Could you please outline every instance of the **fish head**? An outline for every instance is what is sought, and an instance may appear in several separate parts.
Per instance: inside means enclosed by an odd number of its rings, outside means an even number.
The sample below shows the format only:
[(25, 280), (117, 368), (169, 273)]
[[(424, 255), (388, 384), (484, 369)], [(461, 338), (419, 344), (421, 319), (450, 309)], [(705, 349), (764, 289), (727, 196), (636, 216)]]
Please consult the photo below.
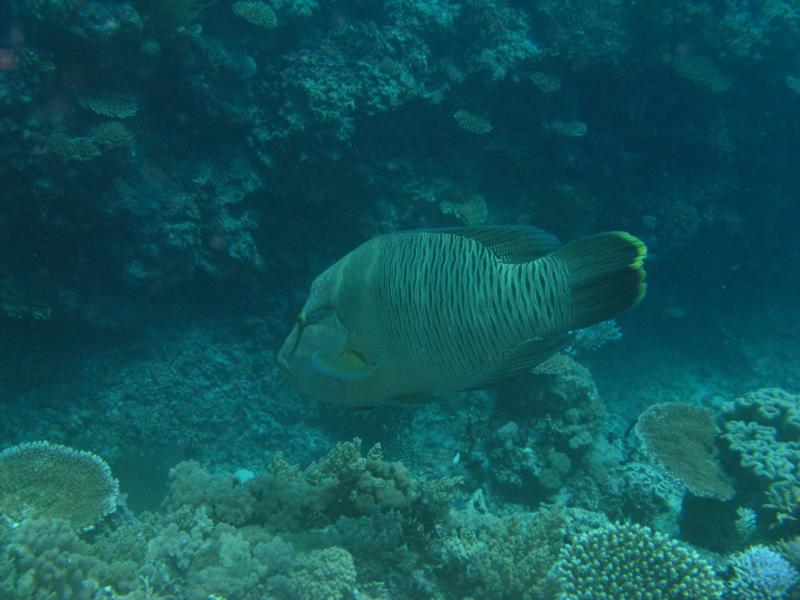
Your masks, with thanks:
[(319, 369), (316, 360), (319, 355), (337, 355), (342, 354), (346, 338), (346, 332), (333, 311), (322, 318), (310, 322), (298, 320), (278, 353), (278, 364), (287, 374), (293, 385), (302, 396), (318, 400), (329, 399), (335, 400), (342, 393), (340, 383)]
[(335, 303), (336, 278), (333, 267), (320, 275), (313, 281), (307, 301), (298, 315), (293, 328), (284, 342), (279, 352), (277, 361), (301, 395), (316, 399), (335, 398), (341, 394), (340, 387), (337, 381), (322, 373), (315, 363), (315, 356), (339, 356), (343, 352), (347, 337), (347, 331), (338, 318)]

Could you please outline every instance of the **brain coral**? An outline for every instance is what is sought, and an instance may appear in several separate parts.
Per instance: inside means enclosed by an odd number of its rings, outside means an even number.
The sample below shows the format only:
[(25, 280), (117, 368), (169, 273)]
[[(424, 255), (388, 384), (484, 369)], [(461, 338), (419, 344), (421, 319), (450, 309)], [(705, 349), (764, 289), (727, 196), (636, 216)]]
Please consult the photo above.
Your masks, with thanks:
[(98, 521), (116, 509), (119, 492), (118, 483), (113, 477), (107, 464), (95, 454), (41, 441), (11, 447), (0, 453), (0, 513), (7, 519), (16, 523), (26, 518), (54, 518), (68, 520), (74, 527), (86, 529), (93, 527)]
[(709, 600), (722, 597), (724, 587), (711, 567), (695, 551), (664, 535), (637, 524), (616, 523), (595, 529), (578, 536), (562, 549), (554, 571), (561, 590), (559, 600), (606, 600), (628, 598), (653, 599)]
[(800, 473), (797, 468), (800, 463), (800, 395), (790, 393), (778, 388), (764, 388), (747, 394), (723, 405), (725, 435), (721, 436), (727, 441), (730, 452), (738, 459), (740, 467), (752, 475), (764, 491), (764, 507), (774, 513), (775, 521), (773, 527), (797, 520), (800, 515)]

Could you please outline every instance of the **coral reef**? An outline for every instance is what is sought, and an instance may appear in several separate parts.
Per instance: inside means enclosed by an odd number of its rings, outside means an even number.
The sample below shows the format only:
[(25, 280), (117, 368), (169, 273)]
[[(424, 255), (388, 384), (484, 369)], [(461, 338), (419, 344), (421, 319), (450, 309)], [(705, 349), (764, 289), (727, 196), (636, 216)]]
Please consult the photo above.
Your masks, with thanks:
[(691, 493), (701, 496), (727, 500), (734, 496), (734, 489), (729, 478), (722, 470), (717, 460), (715, 442), (717, 431), (711, 412), (701, 407), (680, 403), (659, 403), (651, 406), (639, 417), (636, 427), (637, 434), (642, 443), (645, 454), (662, 466), (672, 475), (682, 482)]
[(576, 465), (583, 461), (603, 426), (604, 412), (596, 387), (588, 370), (566, 355), (557, 355), (535, 368), (531, 375), (523, 377), (498, 391), (499, 410), (493, 416), (494, 435), (483, 443), (488, 444), (485, 453), (491, 465), (492, 476), (499, 484), (526, 491), (529, 499), (542, 498), (559, 490), (576, 470)]
[(746, 600), (765, 600), (786, 598), (788, 593), (800, 582), (800, 573), (793, 567), (778, 553), (764, 546), (754, 546), (730, 558), (730, 566), (734, 574), (729, 584), (729, 588), (734, 597)]
[(251, 24), (264, 29), (274, 29), (278, 23), (276, 12), (267, 4), (259, 1), (249, 1), (242, 0), (235, 2), (232, 6), (233, 13)]
[(41, 441), (21, 444), (7, 449), (0, 453), (0, 514), (12, 523), (18, 523), (24, 519), (55, 518), (67, 520), (75, 527), (81, 529), (91, 528), (106, 516), (116, 510), (119, 496), (119, 484), (113, 476), (107, 463), (95, 454)]
[(452, 533), (437, 543), (433, 551), (440, 564), (438, 576), (450, 582), (465, 596), (498, 600), (507, 598), (536, 599), (552, 594), (547, 574), (553, 565), (563, 544), (562, 533), (568, 519), (558, 508), (546, 508), (534, 514), (511, 514), (500, 516), (479, 512), (473, 509), (451, 514), (449, 526)]
[[(87, 454), (36, 445), (51, 466), (30, 470), (19, 449), (0, 454), (0, 598), (258, 599), (308, 598), (435, 600), (602, 597), (614, 583), (632, 598), (659, 582), (654, 597), (798, 595), (791, 568), (800, 569), (799, 397), (790, 391), (800, 371), (797, 264), (800, 13), (791, 1), (674, 2), (453, 0), (320, 1), (316, 0), (12, 0), (0, 4), (0, 433), (5, 447), (38, 438), (93, 451), (108, 460), (128, 501), (118, 503), (114, 478)], [(275, 349), (290, 327), (309, 281), (333, 261), (372, 235), (402, 229), (501, 223), (539, 225), (566, 241), (598, 231), (624, 229), (645, 240), (651, 252), (651, 292), (636, 312), (575, 334), (564, 352), (503, 389), (465, 393), (426, 407), (359, 412), (306, 402), (295, 395), (275, 364)]]
[(733, 459), (739, 461), (737, 466), (760, 493), (760, 499), (750, 491), (751, 501), (760, 500), (761, 507), (750, 506), (772, 521), (772, 527), (796, 524), (800, 510), (800, 475), (796, 467), (800, 462), (800, 407), (800, 397), (778, 388), (764, 388), (746, 394), (725, 404), (723, 408), (724, 426), (726, 433), (722, 436), (727, 443), (728, 451)]
[(612, 524), (574, 537), (562, 550), (556, 569), (556, 576), (561, 590), (559, 596), (562, 600), (631, 597), (641, 595), (653, 598), (697, 600), (723, 597), (724, 586), (710, 565), (695, 551), (643, 526), (632, 524)]

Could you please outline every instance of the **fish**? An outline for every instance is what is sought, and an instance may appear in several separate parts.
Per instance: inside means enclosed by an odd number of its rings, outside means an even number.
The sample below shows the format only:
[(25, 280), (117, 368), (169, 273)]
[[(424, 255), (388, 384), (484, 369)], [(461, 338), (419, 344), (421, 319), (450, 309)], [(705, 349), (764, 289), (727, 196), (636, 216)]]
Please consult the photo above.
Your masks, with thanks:
[(529, 371), (567, 345), (574, 331), (609, 319), (639, 304), (646, 292), (646, 246), (641, 240), (623, 231), (604, 232), (563, 244), (553, 235), (535, 227), (523, 225), (427, 229), (387, 233), (367, 240), (313, 279), (307, 299), (276, 358), (301, 396), (365, 409), (386, 405), (418, 405), (458, 392), (491, 388)]

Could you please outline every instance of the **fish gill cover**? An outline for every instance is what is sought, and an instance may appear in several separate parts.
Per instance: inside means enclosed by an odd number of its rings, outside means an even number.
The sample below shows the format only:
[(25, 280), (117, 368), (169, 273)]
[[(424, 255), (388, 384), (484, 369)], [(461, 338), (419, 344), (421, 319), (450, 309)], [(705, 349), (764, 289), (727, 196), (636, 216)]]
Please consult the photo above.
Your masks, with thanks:
[[(0, 448), (4, 450), (0, 527), (0, 598), (454, 599), (655, 598), (797, 598), (800, 563), (800, 437), (797, 419), (800, 364), (800, 235), (800, 11), (794, 1), (673, 3), (482, 0), (7, 0), (0, 5)], [(508, 232), (535, 225), (566, 244), (611, 230), (642, 241), (628, 268), (630, 281), (641, 286), (643, 249), (647, 246), (647, 296), (634, 310), (555, 338), (537, 334), (485, 381), (491, 389), (451, 394), (456, 385), (368, 411), (303, 398), (278, 365), (278, 351), (301, 313), (312, 281), (365, 241), (396, 231), (458, 228), (484, 241), (503, 225)], [(346, 338), (353, 322), (341, 319), (318, 340), (341, 345), (331, 354), (298, 349), (331, 389), (380, 375), (386, 365)], [(434, 364), (480, 352), (469, 343), (455, 348), (423, 331), (415, 357)]]

